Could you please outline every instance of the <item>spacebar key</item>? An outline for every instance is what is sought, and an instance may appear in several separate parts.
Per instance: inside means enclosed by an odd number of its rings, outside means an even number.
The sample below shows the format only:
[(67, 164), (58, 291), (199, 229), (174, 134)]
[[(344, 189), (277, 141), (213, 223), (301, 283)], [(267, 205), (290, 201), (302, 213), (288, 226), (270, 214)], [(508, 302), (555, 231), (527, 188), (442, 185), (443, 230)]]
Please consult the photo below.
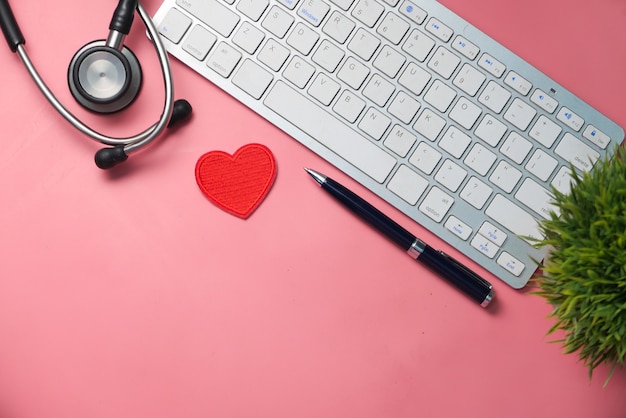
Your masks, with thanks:
[(268, 94), (264, 102), (266, 106), (309, 135), (317, 141), (380, 183), (384, 181), (395, 165), (396, 159), (322, 109), (317, 105), (281, 81), (279, 80)]

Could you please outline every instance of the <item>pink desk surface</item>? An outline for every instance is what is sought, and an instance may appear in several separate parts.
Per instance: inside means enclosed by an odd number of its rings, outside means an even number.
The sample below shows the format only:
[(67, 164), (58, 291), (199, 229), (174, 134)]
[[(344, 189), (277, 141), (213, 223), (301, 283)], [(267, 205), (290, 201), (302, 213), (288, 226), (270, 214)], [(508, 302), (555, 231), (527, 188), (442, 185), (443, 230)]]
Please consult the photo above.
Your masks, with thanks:
[[(544, 335), (554, 322), (546, 318), (551, 308), (529, 292), (515, 291), (478, 269), (494, 282), (498, 301), (487, 312), (413, 261), (322, 193), (302, 169), (306, 166), (320, 170), (347, 184), (434, 246), (456, 254), (453, 249), (408, 220), (321, 159), (178, 62), (173, 62), (177, 93), (195, 105), (193, 122), (114, 172), (102, 172), (91, 162), (98, 145), (84, 138), (57, 115), (38, 92), (17, 57), (5, 49), (0, 52), (2, 63), (0, 186), (0, 418), (209, 418), (575, 417), (612, 418), (626, 417), (626, 371), (617, 371), (607, 388), (602, 388), (609, 367), (600, 367), (591, 382), (584, 366)], [(448, 5), (625, 127), (626, 3), (622, 0), (571, 1), (565, 0), (444, 0)], [(64, 2), (12, 1), (33, 60), (59, 97), (76, 110), (64, 84), (67, 64), (80, 45), (105, 36), (114, 1)], [(195, 185), (194, 166), (200, 156), (211, 149), (232, 152), (250, 141), (265, 144), (274, 152), (279, 167), (276, 183), (265, 201), (247, 221), (233, 217), (211, 205)], [(162, 94), (157, 64), (138, 24), (127, 41), (141, 59), (146, 75), (144, 92), (130, 111), (105, 119), (78, 113), (109, 133), (122, 134), (145, 128), (160, 111)], [(153, 14), (159, 0), (149, 0), (145, 6)]]

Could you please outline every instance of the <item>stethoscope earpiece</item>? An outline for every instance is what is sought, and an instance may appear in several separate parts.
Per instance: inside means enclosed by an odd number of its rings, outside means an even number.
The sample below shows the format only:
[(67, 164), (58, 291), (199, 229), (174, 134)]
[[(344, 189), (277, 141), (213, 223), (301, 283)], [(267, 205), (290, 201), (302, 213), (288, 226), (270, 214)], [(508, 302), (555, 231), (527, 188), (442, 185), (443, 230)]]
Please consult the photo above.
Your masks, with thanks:
[(132, 103), (139, 93), (142, 82), (142, 76), (141, 67), (138, 60), (131, 50), (124, 46), (121, 51), (108, 46), (104, 40), (89, 43), (80, 49), (71, 60), (68, 70), (68, 84), (73, 97), (85, 108), (98, 113), (112, 113), (122, 110)]
[[(113, 167), (118, 164), (127, 160), (128, 156), (123, 145), (118, 145), (114, 147), (100, 149), (95, 155), (95, 162), (97, 166), (102, 169), (108, 169)], [(174, 102), (173, 109), (167, 128), (171, 128), (190, 117), (192, 113), (192, 108), (189, 102), (183, 99), (180, 99)]]

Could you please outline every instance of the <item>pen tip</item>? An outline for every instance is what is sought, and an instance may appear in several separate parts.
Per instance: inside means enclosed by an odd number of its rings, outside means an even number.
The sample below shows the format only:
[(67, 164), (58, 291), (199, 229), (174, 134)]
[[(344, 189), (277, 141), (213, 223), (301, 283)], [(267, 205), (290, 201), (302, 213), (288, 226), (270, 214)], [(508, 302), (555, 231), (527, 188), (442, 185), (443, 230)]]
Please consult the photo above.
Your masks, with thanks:
[(325, 176), (318, 172), (314, 170), (308, 168), (304, 168), (305, 171), (314, 179), (321, 185), (325, 182), (326, 178)]

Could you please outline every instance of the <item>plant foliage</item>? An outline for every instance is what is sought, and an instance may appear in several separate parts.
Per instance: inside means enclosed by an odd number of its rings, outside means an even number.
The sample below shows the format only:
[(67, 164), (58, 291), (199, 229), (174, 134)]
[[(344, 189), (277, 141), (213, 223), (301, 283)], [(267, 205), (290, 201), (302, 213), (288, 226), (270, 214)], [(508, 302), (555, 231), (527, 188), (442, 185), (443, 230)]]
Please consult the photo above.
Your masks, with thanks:
[(573, 169), (571, 193), (563, 194), (553, 188), (554, 203), (561, 215), (553, 213), (551, 218), (541, 222), (541, 228), (546, 238), (536, 245), (549, 245), (550, 254), (541, 265), (542, 274), (535, 279), (539, 290), (535, 293), (546, 299), (554, 308), (550, 316), (556, 319), (555, 325), (549, 330), (549, 334), (559, 330), (564, 331), (565, 337), (556, 342), (561, 342), (566, 353), (578, 353), (580, 359), (589, 369), (590, 379), (595, 368), (602, 363), (608, 363), (613, 365), (609, 378), (618, 366), (623, 367), (626, 355), (626, 160), (626, 152), (621, 147), (613, 160), (599, 160), (591, 173), (577, 174)]

